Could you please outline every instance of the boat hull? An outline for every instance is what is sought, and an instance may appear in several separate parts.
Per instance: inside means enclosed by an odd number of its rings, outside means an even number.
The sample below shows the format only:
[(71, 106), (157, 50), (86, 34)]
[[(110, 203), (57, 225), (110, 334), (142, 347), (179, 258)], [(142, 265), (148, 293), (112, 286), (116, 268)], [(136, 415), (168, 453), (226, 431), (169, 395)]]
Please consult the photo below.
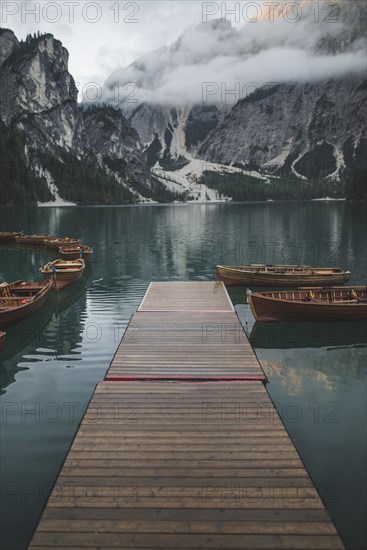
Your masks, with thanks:
[(1, 332), (0, 330), (0, 353), (4, 348), (5, 344), (5, 340), (6, 334), (5, 332)]
[(16, 238), (15, 240), (18, 245), (38, 246), (42, 246), (44, 243), (45, 239), (49, 238), (48, 237), (44, 235), (32, 235), (28, 236), (21, 236)]
[[(55, 280), (55, 289), (58, 291), (75, 282), (79, 280), (82, 276), (83, 272), (82, 271), (72, 275), (68, 275), (70, 274), (65, 275), (59, 272), (56, 273)], [(43, 276), (45, 280), (49, 280), (52, 278), (52, 274), (44, 273)]]
[[(24, 304), (4, 310), (0, 308), (0, 328), (7, 328), (19, 322), (28, 317), (40, 309), (44, 305), (53, 289), (53, 281), (49, 281), (48, 284), (42, 284), (38, 283), (40, 290), (33, 300)], [(25, 290), (26, 287), (19, 287), (19, 293)], [(34, 288), (36, 288), (37, 283), (30, 284)], [(24, 294), (24, 298), (27, 298), (27, 294)]]
[(231, 270), (224, 267), (220, 268), (216, 267), (216, 275), (217, 279), (223, 282), (228, 286), (243, 286), (266, 287), (296, 287), (307, 286), (311, 287), (320, 286), (332, 286), (347, 283), (350, 277), (350, 273), (346, 272), (332, 273), (323, 275), (319, 274), (296, 273), (292, 274), (281, 274), (261, 272), (239, 271)]
[[(367, 319), (367, 303), (361, 303), (353, 302), (349, 303), (302, 301), (292, 301), (284, 299), (265, 296), (260, 293), (255, 293), (250, 296), (250, 304), (253, 314), (257, 321), (264, 322), (297, 321), (310, 321), (314, 322), (331, 321), (362, 321)], [(297, 292), (303, 300), (307, 300), (307, 291), (303, 292)], [(314, 292), (316, 296), (321, 293), (327, 291), (320, 291), (318, 294), (316, 290)], [(291, 290), (288, 294), (292, 294)], [(284, 292), (279, 294), (286, 294)]]
[(53, 249), (58, 251), (60, 247), (67, 246), (74, 247), (80, 246), (80, 242), (76, 240), (61, 239), (49, 240), (45, 239), (43, 244), (48, 248)]
[(81, 257), (79, 248), (75, 249), (72, 248), (68, 249), (68, 247), (60, 247), (59, 252), (61, 258), (65, 260), (76, 260), (80, 258), (81, 258), (85, 260), (89, 259), (93, 253), (93, 250), (88, 248), (89, 249), (84, 250), (82, 255)]
[(3, 232), (4, 233), (0, 233), (0, 242), (7, 243), (12, 243), (16, 242), (16, 238), (17, 238), (21, 237), (22, 233), (23, 232), (15, 232), (11, 233)]
[(84, 272), (85, 266), (84, 260), (79, 259), (74, 261), (55, 260), (54, 262), (50, 262), (41, 268), (40, 270), (45, 280), (54, 280), (55, 288), (58, 291), (71, 284), (79, 280), (82, 276)]

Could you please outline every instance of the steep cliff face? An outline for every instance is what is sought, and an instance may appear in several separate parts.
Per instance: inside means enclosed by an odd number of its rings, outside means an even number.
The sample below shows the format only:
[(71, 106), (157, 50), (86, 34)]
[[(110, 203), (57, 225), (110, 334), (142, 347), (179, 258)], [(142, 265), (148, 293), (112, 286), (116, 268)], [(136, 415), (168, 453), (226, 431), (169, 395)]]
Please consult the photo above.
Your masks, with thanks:
[[(98, 107), (86, 111), (77, 104), (78, 92), (73, 78), (68, 71), (68, 53), (61, 43), (49, 34), (27, 38), (26, 42), (19, 42), (11, 31), (3, 29), (0, 33), (0, 76), (2, 84), (0, 91), (0, 114), (4, 137), (4, 146), (11, 148), (11, 142), (16, 134), (18, 140), (24, 140), (24, 152), (25, 172), (32, 172), (32, 178), (38, 178), (40, 187), (47, 185), (49, 199), (56, 199), (60, 202), (64, 198), (72, 202), (80, 203), (129, 202), (138, 200), (139, 195), (134, 192), (135, 187), (150, 192), (150, 176), (142, 150), (139, 136), (118, 109)], [(11, 202), (12, 167), (3, 182), (1, 202)], [(30, 202), (43, 199), (48, 194), (31, 191), (24, 200)], [(24, 178), (14, 183), (26, 186)], [(10, 149), (8, 157), (13, 158)]]
[(111, 172), (117, 174), (124, 181), (133, 187), (135, 182), (142, 186), (149, 186), (149, 172), (147, 168), (145, 159), (142, 154), (142, 145), (138, 133), (122, 115), (119, 111), (111, 107), (92, 107), (84, 109), (83, 116), (83, 142), (90, 153), (96, 155), (101, 163), (105, 165)]
[(200, 148), (198, 153), (202, 158), (224, 164), (235, 164), (244, 168), (250, 167), (261, 172), (280, 174), (287, 176), (294, 175), (302, 179), (315, 180), (322, 178), (332, 178), (343, 181), (356, 166), (364, 162), (367, 153), (366, 110), (366, 81), (362, 79), (346, 78), (321, 83), (298, 86), (290, 86), (280, 85), (271, 87), (240, 101)]
[(6, 59), (10, 56), (15, 46), (19, 45), (18, 39), (16, 37), (13, 32), (7, 29), (0, 29), (0, 65), (2, 65)]
[(68, 71), (68, 52), (59, 41), (54, 39), (52, 35), (48, 34), (35, 38), (31, 38), (24, 42), (16, 42), (11, 52), (0, 67), (0, 73), (2, 82), (1, 91), (1, 121), (7, 125), (15, 124), (24, 131), (29, 138), (30, 144), (41, 147), (51, 148), (57, 146), (68, 149), (76, 147), (80, 153), (81, 119), (77, 102), (77, 91), (74, 80)]

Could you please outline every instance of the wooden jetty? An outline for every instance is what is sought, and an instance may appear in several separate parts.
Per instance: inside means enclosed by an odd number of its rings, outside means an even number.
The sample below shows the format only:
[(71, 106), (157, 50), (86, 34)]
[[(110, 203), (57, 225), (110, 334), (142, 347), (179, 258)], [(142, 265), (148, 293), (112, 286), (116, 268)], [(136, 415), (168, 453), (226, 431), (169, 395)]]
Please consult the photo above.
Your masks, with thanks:
[(239, 321), (231, 302), (222, 283), (188, 283), (170, 282), (151, 284), (137, 312), (133, 315), (128, 328), (107, 374), (107, 380), (155, 379), (160, 378), (167, 379), (211, 380), (216, 379), (265, 380), (265, 377)]
[(133, 316), (104, 380), (98, 384), (57, 480), (29, 546), (32, 550), (85, 548), (102, 549), (187, 549), (191, 548), (212, 549), (288, 549), (338, 549), (344, 546), (265, 388), (265, 377), (235, 313), (222, 283), (152, 283), (138, 311)]

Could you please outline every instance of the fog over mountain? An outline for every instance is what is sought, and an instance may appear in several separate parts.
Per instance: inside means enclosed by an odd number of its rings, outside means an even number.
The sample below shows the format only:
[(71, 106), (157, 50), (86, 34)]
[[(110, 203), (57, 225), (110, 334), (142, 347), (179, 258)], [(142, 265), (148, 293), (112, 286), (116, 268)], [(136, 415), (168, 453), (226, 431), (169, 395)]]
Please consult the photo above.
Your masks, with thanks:
[[(301, 0), (294, 2), (280, 1), (251, 3), (256, 10), (243, 24), (239, 24), (246, 11), (228, 15), (228, 19), (221, 17), (229, 4), (209, 3), (208, 10), (221, 19), (205, 18), (198, 26), (191, 26), (173, 43), (141, 57), (127, 67), (116, 69), (104, 83), (104, 100), (120, 107), (138, 132), (143, 143), (153, 172), (166, 185), (184, 186), (193, 195), (196, 181), (232, 194), (242, 185), (249, 181), (260, 190), (263, 181), (281, 186), (285, 179), (300, 182), (326, 183), (325, 193), (335, 194), (337, 184), (344, 183), (352, 172), (364, 164), (367, 151), (366, 118), (366, 1), (343, 0), (312, 2)], [(237, 188), (230, 189), (222, 181), (237, 177)], [(293, 192), (296, 187), (292, 184), (283, 197)]]
[[(274, 3), (278, 8), (273, 10), (263, 5), (260, 19), (254, 16), (254, 21), (245, 23), (239, 28), (233, 27), (230, 20), (209, 20), (189, 29), (171, 46), (161, 48), (139, 59), (127, 67), (116, 69), (107, 80), (105, 86), (105, 99), (111, 102), (118, 101), (128, 107), (140, 102), (176, 105), (196, 104), (205, 101), (216, 103), (223, 100), (216, 86), (209, 86), (205, 83), (224, 84), (227, 90), (240, 90), (240, 97), (244, 97), (255, 83), (258, 87), (269, 82), (311, 82), (340, 77), (347, 74), (354, 75), (363, 73), (366, 69), (366, 37), (364, 28), (366, 10), (363, 2), (350, 1), (328, 2), (324, 0), (317, 4), (318, 12), (312, 2), (299, 1), (299, 11), (288, 9), (296, 4), (283, 1)], [(228, 93), (227, 100), (232, 102), (237, 95)], [(124, 88), (128, 83), (132, 83), (129, 89)]]

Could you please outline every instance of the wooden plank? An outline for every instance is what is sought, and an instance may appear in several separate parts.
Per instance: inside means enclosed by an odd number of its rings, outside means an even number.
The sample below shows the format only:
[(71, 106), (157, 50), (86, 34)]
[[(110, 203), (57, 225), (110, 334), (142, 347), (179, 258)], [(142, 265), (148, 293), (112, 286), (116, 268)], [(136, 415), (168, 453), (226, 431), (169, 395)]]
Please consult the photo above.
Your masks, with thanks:
[(259, 535), (207, 534), (187, 534), (183, 533), (171, 534), (140, 534), (100, 533), (96, 532), (90, 533), (79, 533), (71, 532), (51, 533), (37, 532), (34, 538), (36, 546), (47, 548), (60, 546), (64, 548), (95, 548), (99, 549), (116, 548), (127, 548), (184, 549), (236, 549), (241, 548), (262, 549), (278, 549), (282, 550), (293, 549), (311, 550), (316, 549), (342, 549), (343, 545), (337, 536), (323, 535), (269, 535), (265, 534)]
[[(216, 379), (265, 380), (265, 376), (238, 318), (234, 311), (213, 313), (209, 311), (196, 312), (188, 311), (148, 312), (144, 309), (133, 315), (128, 328), (125, 333), (107, 374), (107, 380), (136, 379), (164, 379), (211, 380)], [(150, 293), (155, 289), (153, 283), (144, 302), (150, 304)], [(174, 288), (179, 288), (175, 282)]]
[(196, 520), (186, 521), (167, 521), (145, 520), (141, 521), (123, 520), (109, 520), (81, 519), (76, 523), (69, 524), (69, 519), (43, 519), (39, 526), (39, 532), (83, 532), (87, 533), (96, 530), (100, 533), (143, 533), (147, 530), (151, 533), (206, 533), (253, 534), (257, 534), (262, 531), (267, 534), (275, 534), (334, 535), (334, 530), (329, 522), (308, 522), (296, 521), (291, 523), (273, 521), (265, 523), (264, 521), (246, 521), (245, 526), (243, 521), (234, 521), (229, 524), (219, 521), (205, 522)]
[(343, 548), (343, 544), (319, 496), (262, 383), (265, 377), (222, 283), (151, 283), (138, 312), (132, 317), (104, 381), (98, 384), (51, 494), (29, 547), (33, 550), (85, 548), (104, 550), (123, 548), (187, 549), (192, 548), (234, 549)]
[[(152, 425), (152, 413), (155, 418), (155, 436), (148, 430), (142, 432), (124, 422), (112, 424), (107, 432), (84, 418), (47, 505), (31, 544), (30, 548), (150, 548), (343, 548), (342, 543), (289, 437), (276, 414), (277, 423), (274, 432), (270, 421), (262, 423), (267, 431), (248, 430), (245, 422), (229, 425), (214, 418), (210, 432), (200, 417), (201, 403), (214, 402), (224, 407), (233, 403), (233, 394), (238, 402), (249, 403), (254, 395), (271, 410), (272, 404), (261, 381), (240, 384), (227, 382), (182, 384), (167, 382), (144, 383), (134, 382), (103, 382), (98, 385), (88, 410), (99, 407), (105, 427), (111, 422), (111, 401), (122, 404), (133, 401), (139, 409), (141, 424)], [(184, 442), (179, 441), (184, 423)], [(190, 414), (197, 421), (188, 423)]]
[(211, 311), (215, 312), (226, 311), (235, 311), (222, 282), (216, 281), (214, 282), (155, 282), (151, 283), (138, 311), (150, 312), (182, 311)]

